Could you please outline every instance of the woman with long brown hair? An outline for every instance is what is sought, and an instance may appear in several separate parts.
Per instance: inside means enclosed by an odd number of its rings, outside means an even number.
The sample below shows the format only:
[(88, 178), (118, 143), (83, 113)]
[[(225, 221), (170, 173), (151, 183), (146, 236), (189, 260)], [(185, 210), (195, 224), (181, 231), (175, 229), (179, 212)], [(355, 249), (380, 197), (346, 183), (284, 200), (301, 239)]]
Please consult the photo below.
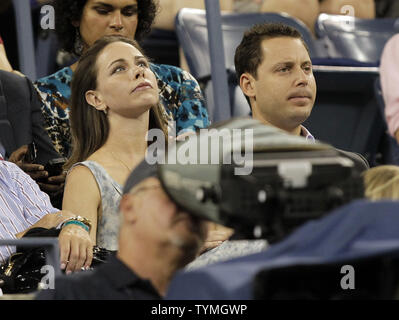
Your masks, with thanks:
[(117, 235), (119, 227), (118, 206), (124, 183), (131, 171), (144, 157), (147, 147), (146, 135), (150, 128), (160, 128), (166, 135), (166, 124), (161, 120), (157, 82), (154, 74), (149, 67), (149, 63), (136, 41), (119, 36), (107, 36), (97, 41), (81, 58), (72, 80), (71, 95), (71, 123), (73, 152), (66, 166), (70, 169), (67, 177), (62, 208), (71, 210), (90, 220), (92, 224), (91, 237), (95, 244), (110, 250), (117, 250)]

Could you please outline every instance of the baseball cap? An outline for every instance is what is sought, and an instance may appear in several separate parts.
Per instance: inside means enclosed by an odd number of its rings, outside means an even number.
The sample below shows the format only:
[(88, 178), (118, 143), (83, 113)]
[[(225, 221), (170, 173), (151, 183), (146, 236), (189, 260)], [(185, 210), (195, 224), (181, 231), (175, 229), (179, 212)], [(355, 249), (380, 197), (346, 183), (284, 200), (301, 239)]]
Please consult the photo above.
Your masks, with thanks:
[(131, 189), (137, 185), (144, 180), (150, 177), (158, 177), (158, 168), (157, 164), (150, 164), (144, 159), (139, 165), (135, 167), (129, 176), (126, 182), (123, 190), (123, 194), (129, 193)]

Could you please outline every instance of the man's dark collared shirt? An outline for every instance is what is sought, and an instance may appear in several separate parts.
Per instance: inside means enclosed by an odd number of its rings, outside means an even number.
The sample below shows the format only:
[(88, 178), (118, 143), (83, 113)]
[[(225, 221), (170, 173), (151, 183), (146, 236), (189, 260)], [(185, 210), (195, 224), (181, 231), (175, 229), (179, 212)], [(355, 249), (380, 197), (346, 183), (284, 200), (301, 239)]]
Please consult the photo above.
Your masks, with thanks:
[(39, 300), (133, 300), (152, 300), (161, 299), (161, 297), (152, 285), (149, 280), (144, 280), (139, 277), (120, 260), (116, 256), (111, 256), (108, 261), (93, 271), (80, 273), (68, 276), (63, 276), (56, 279), (55, 284), (55, 290), (41, 290), (35, 298)]

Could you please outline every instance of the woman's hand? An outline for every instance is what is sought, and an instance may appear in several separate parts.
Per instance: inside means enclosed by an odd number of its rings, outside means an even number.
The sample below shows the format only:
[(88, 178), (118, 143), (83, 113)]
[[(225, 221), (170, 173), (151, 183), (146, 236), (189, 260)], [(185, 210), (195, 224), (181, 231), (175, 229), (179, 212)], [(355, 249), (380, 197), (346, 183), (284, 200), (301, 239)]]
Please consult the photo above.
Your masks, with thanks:
[(65, 269), (67, 274), (81, 270), (82, 268), (87, 269), (90, 267), (92, 261), (93, 255), (93, 244), (91, 240), (88, 232), (82, 227), (74, 224), (70, 224), (62, 228), (59, 237), (60, 258), (61, 264), (61, 269)]

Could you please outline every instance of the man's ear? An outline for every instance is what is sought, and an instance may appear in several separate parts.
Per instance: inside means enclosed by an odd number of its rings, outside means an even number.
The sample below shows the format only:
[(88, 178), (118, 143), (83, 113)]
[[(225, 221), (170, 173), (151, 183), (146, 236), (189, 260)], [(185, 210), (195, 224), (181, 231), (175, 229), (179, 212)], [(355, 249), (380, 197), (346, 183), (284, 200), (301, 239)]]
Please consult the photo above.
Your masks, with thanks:
[(253, 99), (256, 95), (255, 86), (255, 80), (253, 76), (251, 74), (247, 73), (243, 73), (240, 77), (240, 86), (244, 94), (250, 98), (252, 97)]
[(103, 111), (107, 109), (107, 107), (102, 98), (101, 94), (98, 92), (94, 90), (88, 90), (85, 94), (86, 101), (87, 103), (95, 108), (100, 111)]
[(72, 26), (76, 28), (80, 26), (80, 22), (77, 20), (71, 22)]
[(121, 214), (123, 215), (123, 220), (129, 223), (134, 223), (137, 219), (137, 217), (135, 207), (135, 203), (132, 196), (128, 194), (124, 194), (121, 199), (120, 202), (120, 206), (119, 206)]

